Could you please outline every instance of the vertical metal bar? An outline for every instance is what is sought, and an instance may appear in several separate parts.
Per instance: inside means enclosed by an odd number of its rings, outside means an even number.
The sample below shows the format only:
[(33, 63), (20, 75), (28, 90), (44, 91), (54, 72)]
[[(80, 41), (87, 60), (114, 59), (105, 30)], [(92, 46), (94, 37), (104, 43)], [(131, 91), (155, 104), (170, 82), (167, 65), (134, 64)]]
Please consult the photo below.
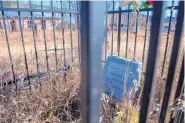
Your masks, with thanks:
[(144, 60), (145, 56), (146, 42), (147, 37), (148, 23), (149, 11), (147, 11), (146, 23), (145, 32), (144, 44), (143, 49), (142, 62), (142, 69), (143, 71)]
[(160, 52), (160, 43), (162, 32), (163, 18), (164, 9), (163, 5), (163, 1), (154, 1), (153, 6), (153, 13), (151, 30), (149, 47), (147, 63), (146, 74), (143, 91), (142, 96), (142, 101), (140, 110), (140, 114), (139, 123), (148, 123), (149, 117), (149, 112), (151, 108), (151, 104), (153, 100), (153, 97), (155, 89), (156, 80), (157, 76), (158, 63)]
[[(184, 123), (184, 108), (178, 111), (178, 115), (177, 116), (180, 122), (180, 123)], [(184, 93), (185, 85), (183, 81), (183, 85), (182, 90), (180, 96), (181, 94), (181, 100), (184, 101), (183, 97), (184, 99)]]
[[(8, 49), (9, 58), (10, 62), (10, 67), (12, 72), (13, 82), (15, 83), (16, 89), (16, 93), (17, 91), (17, 84), (15, 80), (15, 76), (14, 67), (13, 63), (12, 56), (10, 48), (8, 34), (6, 26), (5, 18), (4, 11), (2, 11), (2, 15), (4, 28), (6, 40), (6, 42)], [(0, 3), (1, 7), (3, 7), (3, 4), (1, 0)]]
[[(181, 93), (184, 87), (183, 85), (184, 83), (184, 55), (183, 58), (181, 68), (180, 74), (177, 87), (175, 95), (175, 100), (179, 98), (181, 95)], [(174, 118), (170, 118), (170, 119), (169, 123), (176, 123), (174, 121), (175, 119)], [(179, 111), (178, 113), (180, 113)], [(177, 114), (176, 113), (176, 115), (177, 115)]]
[[(113, 47), (114, 47), (113, 43), (114, 37), (113, 39), (114, 33), (114, 14), (113, 12), (112, 20), (112, 40), (111, 53), (112, 56), (113, 52)], [(113, 1), (113, 10), (114, 12), (114, 6), (115, 8), (114, 4), (114, 0)]]
[[(62, 23), (62, 43), (63, 47), (64, 59), (64, 66), (66, 66), (66, 58), (65, 47), (65, 43), (64, 30), (64, 13), (61, 13)], [(63, 7), (62, 2), (64, 1), (61, 1), (61, 10), (63, 10)]]
[[(170, 121), (169, 123), (184, 123), (184, 110), (180, 109), (182, 110), (178, 110), (175, 115), (174, 121)], [(183, 92), (180, 94), (184, 94), (184, 89)]]
[[(42, 26), (44, 38), (45, 52), (46, 58), (47, 72), (49, 72), (49, 66), (48, 59), (47, 46), (46, 38), (45, 27), (46, 29), (45, 25), (46, 27), (44, 20), (44, 12), (42, 12)], [(41, 1), (41, 9), (43, 9), (43, 1)]]
[[(136, 25), (135, 39), (134, 50), (134, 52), (133, 59), (136, 60), (136, 52), (137, 44), (137, 40), (138, 28), (139, 14), (139, 12), (137, 12)], [(135, 31), (135, 30), (134, 29), (134, 31)]]
[[(105, 62), (107, 58), (107, 48), (108, 44), (107, 46), (108, 42), (108, 38), (107, 40), (108, 37), (107, 32), (108, 32), (107, 28), (108, 30), (107, 21), (108, 17), (107, 19), (108, 14), (107, 11), (108, 13), (107, 1), (105, 2), (106, 8), (105, 21)], [(109, 32), (110, 32), (110, 31), (109, 30)]]
[[(62, 43), (63, 49), (64, 57), (63, 61), (64, 59), (63, 63), (64, 61), (64, 67), (66, 67), (66, 56), (65, 47), (65, 43), (64, 30), (65, 29), (64, 24), (64, 13), (61, 13), (62, 23)], [(67, 76), (66, 72), (64, 72), (63, 81), (66, 82), (66, 74)], [(63, 6), (62, 2), (64, 1), (60, 1), (61, 5), (61, 10), (63, 10)]]
[(121, 48), (120, 44), (121, 40), (120, 35), (121, 31), (120, 33), (121, 29), (120, 30), (121, 26), (121, 7), (119, 7), (119, 11), (118, 22), (118, 37), (117, 48), (118, 56), (120, 56), (120, 46)]
[(104, 59), (106, 62), (107, 54), (107, 48), (108, 44), (107, 46), (108, 42), (108, 38), (107, 40), (108, 36), (107, 38), (108, 34), (107, 36), (108, 29), (107, 31), (108, 28), (107, 23), (108, 16), (107, 18), (108, 14), (107, 11), (108, 13), (107, 1), (105, 2), (106, 6), (106, 13), (105, 16), (106, 16), (105, 20), (106, 18), (105, 23), (105, 59)]
[[(73, 43), (72, 34), (71, 21), (71, 17), (72, 17), (71, 13), (69, 14), (70, 18), (70, 33), (71, 47), (71, 53), (72, 63), (73, 61)], [(69, 11), (71, 11), (71, 1), (69, 1)]]
[(180, 46), (180, 40), (183, 32), (183, 28), (184, 24), (183, 25), (184, 17), (184, 1), (180, 1), (178, 11), (176, 27), (173, 43), (171, 55), (169, 67), (168, 72), (166, 84), (165, 91), (164, 95), (163, 100), (160, 116), (159, 122), (162, 123), (163, 123), (167, 120), (166, 117), (168, 109), (169, 100), (172, 93), (174, 83), (173, 78), (174, 80), (175, 69), (177, 62), (178, 55), (178, 51)]
[(181, 114), (179, 118), (180, 118), (180, 123), (184, 123), (184, 111), (180, 111)]
[[(35, 54), (36, 62), (36, 67), (37, 73), (40, 79), (39, 65), (38, 62), (38, 56), (36, 43), (35, 34), (36, 32), (34, 30), (34, 25), (33, 16), (33, 12), (31, 12), (31, 18), (32, 30), (34, 45)], [(31, 3), (31, 1), (29, 0), (29, 2), (30, 10), (32, 8)]]
[[(178, 121), (180, 120), (182, 114), (182, 110), (178, 110), (176, 111), (175, 116), (174, 118), (170, 118), (170, 120), (169, 123), (179, 123)], [(178, 97), (179, 99), (183, 99), (184, 89), (185, 86), (184, 86), (184, 81), (183, 81), (183, 84), (181, 88), (182, 88), (181, 91), (179, 95), (181, 95)], [(182, 122), (179, 122), (182, 123)], [(184, 71), (184, 69), (183, 70)], [(175, 98), (175, 99), (177, 99)], [(179, 79), (180, 79), (180, 78)], [(177, 91), (177, 90), (176, 90)], [(174, 100), (175, 101), (175, 100)], [(174, 120), (174, 121), (173, 121)], [(183, 123), (184, 123), (184, 122)]]
[[(54, 12), (52, 12), (52, 19), (53, 33), (54, 45), (55, 57), (56, 62), (55, 60), (56, 66), (56, 72), (57, 70), (58, 64), (57, 55), (56, 46), (57, 48), (56, 42), (55, 29), (54, 15)], [(53, 11), (53, 0), (51, 0), (51, 7)]]
[[(26, 78), (28, 78), (29, 86), (31, 85), (30, 80), (30, 78), (28, 68), (27, 59), (25, 47), (24, 40), (23, 32), (22, 27), (20, 16), (20, 11), (18, 11), (19, 24), (21, 36), (22, 42), (22, 44), (24, 56), (25, 67), (27, 76)], [(19, 1), (17, 0), (17, 8), (19, 8)]]
[(29, 7), (31, 10), (32, 6), (31, 0), (29, 0)]
[(181, 66), (181, 70), (179, 78), (177, 87), (176, 91), (175, 98), (176, 99), (180, 96), (182, 91), (184, 87), (183, 85), (184, 83), (184, 54), (183, 56), (182, 65)]
[[(166, 61), (166, 57), (167, 53), (168, 43), (170, 35), (171, 23), (173, 11), (173, 8), (171, 8), (170, 17), (169, 23), (168, 27), (167, 38), (165, 49), (164, 57), (163, 60), (162, 69), (161, 76), (163, 76), (165, 63)], [(172, 6), (174, 6), (174, 1), (172, 1)]]
[[(130, 17), (130, 13), (128, 11), (128, 14), (127, 19), (128, 17), (127, 24), (127, 30), (126, 43), (126, 47), (125, 56), (127, 59), (127, 55), (128, 53), (127, 54), (128, 50), (128, 38), (129, 34), (130, 22), (129, 23)], [(130, 5), (128, 5), (128, 10), (130, 10)]]
[[(88, 47), (88, 43), (90, 38), (88, 37), (90, 36), (89, 33), (89, 12), (90, 14), (89, 7), (89, 2), (85, 1), (81, 1), (81, 8), (80, 12), (81, 16), (79, 17), (81, 17), (80, 22), (81, 20), (81, 47), (84, 47), (81, 50), (81, 80), (80, 91), (81, 99), (83, 99), (82, 103), (83, 107), (81, 107), (82, 117), (82, 123), (88, 123), (90, 118), (90, 113), (89, 109), (90, 105), (90, 101), (88, 96), (90, 95), (89, 89), (89, 85), (88, 81), (89, 77), (89, 72), (88, 68), (89, 64), (89, 61), (87, 61), (89, 57), (88, 54), (90, 52), (87, 52), (89, 48)], [(85, 24), (87, 25), (84, 25)], [(83, 58), (84, 57), (86, 58)]]
[[(95, 1), (91, 2), (85, 1), (81, 1), (81, 31), (81, 46), (83, 47), (81, 50), (81, 78), (80, 93), (82, 101), (82, 123), (97, 123), (99, 122), (100, 114), (100, 97), (102, 85), (103, 80), (101, 70), (101, 47), (103, 43), (104, 35), (104, 21), (105, 7), (105, 3), (103, 2)], [(96, 29), (99, 28), (98, 30)]]
[[(80, 19), (79, 21), (80, 17), (79, 16), (81, 15), (77, 14), (77, 22), (78, 28), (77, 26), (78, 34), (78, 38), (77, 36), (78, 40), (78, 49), (79, 63), (80, 63), (81, 56), (79, 55), (81, 55), (80, 52), (81, 48), (80, 47)], [(77, 10), (79, 13), (79, 2), (77, 2)]]

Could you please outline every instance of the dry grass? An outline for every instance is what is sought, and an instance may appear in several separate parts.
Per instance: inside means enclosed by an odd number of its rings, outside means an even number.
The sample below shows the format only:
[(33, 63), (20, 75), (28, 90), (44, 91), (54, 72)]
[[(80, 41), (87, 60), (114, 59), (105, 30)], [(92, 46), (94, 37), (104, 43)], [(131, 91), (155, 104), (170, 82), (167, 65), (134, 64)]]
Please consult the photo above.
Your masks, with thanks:
[[(67, 82), (63, 80), (63, 73), (55, 74), (54, 72), (56, 68), (60, 68), (64, 66), (64, 62), (63, 61), (64, 57), (63, 50), (57, 50), (57, 58), (58, 66), (56, 66), (54, 55), (54, 51), (48, 51), (49, 71), (51, 75), (51, 79), (40, 86), (38, 85), (33, 85), (32, 90), (20, 91), (17, 96), (11, 89), (15, 87), (2, 87), (0, 95), (2, 95), (0, 104), (1, 108), (0, 115), (0, 122), (18, 122), (16, 123), (25, 122), (37, 122), (39, 123), (48, 121), (49, 122), (62, 122), (73, 121), (80, 118), (78, 90), (80, 81), (80, 74), (79, 69), (76, 68), (78, 61), (77, 57), (78, 53), (77, 49), (78, 45), (77, 40), (77, 31), (73, 31), (73, 35), (74, 59), (73, 65), (71, 61), (70, 42), (70, 33), (66, 29), (65, 34), (66, 61), (68, 65), (74, 66), (67, 74)], [(9, 36), (10, 47), (12, 55), (14, 70), (17, 78), (26, 74), (25, 64), (22, 45), (21, 42), (20, 32), (9, 32), (8, 36)], [(24, 39), (26, 51), (27, 60), (28, 68), (30, 74), (36, 73), (36, 63), (35, 56), (33, 39), (32, 32), (26, 30), (22, 33), (24, 33)], [(0, 36), (0, 55), (1, 59), (0, 70), (1, 73), (6, 72), (6, 78), (12, 79), (12, 74), (10, 68), (10, 64), (6, 62), (9, 61), (9, 57), (7, 49), (6, 40), (3, 31)], [(39, 72), (46, 72), (46, 59), (44, 41), (42, 33), (42, 30), (38, 30), (38, 33), (36, 38), (39, 66)], [(54, 49), (53, 35), (52, 30), (47, 30), (46, 35), (47, 49)], [(62, 49), (62, 36), (61, 32), (56, 32), (57, 49)], [(10, 90), (12, 94), (10, 96)]]
[[(33, 87), (32, 86), (32, 90), (27, 90), (23, 92), (19, 92), (18, 95), (13, 94), (9, 96), (2, 96), (0, 99), (1, 103), (0, 120), (2, 122), (15, 122), (19, 123), (24, 122), (24, 123), (28, 122), (43, 123), (47, 121), (50, 122), (56, 122), (73, 121), (80, 118), (80, 114), (79, 110), (80, 100), (78, 96), (79, 85), (80, 81), (80, 74), (79, 69), (72, 68), (74, 69), (70, 71), (69, 71), (67, 75), (67, 82), (63, 81), (62, 73), (56, 75), (51, 78), (54, 78), (50, 81), (46, 83), (41, 86), (37, 85)], [(4, 87), (4, 91), (8, 89), (7, 88), (5, 89)]]
[(126, 98), (122, 100), (124, 101), (120, 103), (116, 103), (116, 101), (111, 98), (113, 97), (109, 96), (108, 96), (104, 94), (103, 94), (101, 99), (102, 101), (102, 120), (103, 122), (101, 123), (120, 123), (124, 122), (129, 123), (138, 123), (139, 119), (139, 110), (138, 106), (136, 106), (132, 105), (134, 100)]

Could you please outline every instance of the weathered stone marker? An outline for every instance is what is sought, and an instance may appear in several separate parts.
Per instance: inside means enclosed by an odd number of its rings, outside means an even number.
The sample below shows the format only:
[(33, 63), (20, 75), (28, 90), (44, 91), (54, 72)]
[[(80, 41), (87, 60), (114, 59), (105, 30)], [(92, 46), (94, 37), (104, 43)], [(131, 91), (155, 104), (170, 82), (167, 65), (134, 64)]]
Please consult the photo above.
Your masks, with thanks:
[(142, 63), (138, 61), (130, 61), (126, 59), (115, 56), (109, 56), (106, 61), (104, 67), (103, 71), (104, 73), (105, 91), (106, 94), (111, 95), (117, 100), (120, 101), (122, 101), (123, 97), (123, 92), (125, 89), (128, 93), (131, 89), (135, 89), (133, 90), (136, 91), (140, 83), (140, 81), (142, 70)]

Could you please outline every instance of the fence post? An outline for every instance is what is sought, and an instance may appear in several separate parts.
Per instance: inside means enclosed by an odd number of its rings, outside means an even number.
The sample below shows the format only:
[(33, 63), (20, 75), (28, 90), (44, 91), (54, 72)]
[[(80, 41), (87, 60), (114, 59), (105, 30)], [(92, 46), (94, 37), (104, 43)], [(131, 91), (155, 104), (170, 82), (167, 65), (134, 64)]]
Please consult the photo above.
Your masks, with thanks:
[(164, 123), (164, 122), (166, 123), (167, 118), (166, 118), (167, 116), (168, 106), (174, 85), (174, 80), (173, 82), (174, 77), (176, 64), (177, 64), (178, 52), (180, 45), (180, 39), (183, 34), (182, 35), (183, 31), (183, 29), (184, 23), (183, 25), (184, 17), (184, 1), (180, 1), (179, 6), (177, 18), (177, 21), (175, 33), (173, 43), (171, 55), (169, 67), (168, 72), (166, 84), (165, 91), (164, 95), (163, 100), (160, 116), (159, 123)]
[(81, 79), (80, 92), (82, 107), (81, 106), (82, 118), (82, 123), (97, 123), (99, 122), (100, 114), (100, 96), (102, 89), (103, 82), (101, 64), (101, 50), (103, 42), (104, 36), (104, 24), (105, 6), (105, 2), (90, 1), (81, 1), (81, 11), (80, 9), (81, 17), (80, 21), (81, 25), (81, 48), (82, 46), (81, 53)]
[(151, 30), (149, 47), (147, 63), (146, 74), (144, 85), (143, 89), (141, 106), (140, 111), (139, 123), (148, 123), (149, 117), (149, 113), (151, 106), (152, 101), (153, 103), (153, 97), (155, 89), (156, 79), (158, 66), (158, 62), (160, 54), (160, 43), (162, 32), (162, 26), (164, 9), (163, 6), (163, 1), (155, 1), (153, 4), (153, 13)]

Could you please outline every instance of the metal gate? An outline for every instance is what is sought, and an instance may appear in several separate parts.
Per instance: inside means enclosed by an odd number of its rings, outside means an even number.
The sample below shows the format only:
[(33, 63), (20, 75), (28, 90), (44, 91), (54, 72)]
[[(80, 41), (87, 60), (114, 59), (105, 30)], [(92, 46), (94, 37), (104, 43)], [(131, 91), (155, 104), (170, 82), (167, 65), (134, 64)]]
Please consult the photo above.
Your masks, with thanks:
[[(152, 109), (154, 100), (154, 96), (157, 85), (157, 78), (161, 77), (165, 83), (164, 91), (163, 96), (161, 102), (161, 107), (162, 108), (158, 109), (159, 117), (155, 120), (160, 123), (169, 122), (182, 122), (184, 114), (182, 110), (177, 111), (175, 118), (168, 116), (172, 113), (169, 112), (169, 104), (183, 98), (183, 86), (184, 76), (182, 76), (184, 73), (183, 69), (184, 63), (184, 52), (183, 47), (181, 47), (184, 33), (183, 31), (184, 23), (183, 25), (184, 15), (184, 2), (180, 1), (178, 6), (174, 6), (174, 1), (172, 1), (172, 6), (163, 7), (165, 2), (161, 1), (153, 1), (153, 8), (139, 9), (139, 12), (135, 12), (135, 26), (134, 31), (130, 32), (131, 27), (130, 20), (130, 15), (135, 11), (128, 7), (128, 10), (122, 10), (120, 6), (116, 11), (115, 8), (116, 2), (112, 1), (112, 10), (110, 10), (106, 7), (107, 14), (105, 21), (105, 31), (110, 25), (109, 34), (109, 39), (107, 42), (107, 38), (105, 35), (104, 50), (103, 63), (104, 63), (108, 55), (115, 55), (135, 60), (136, 58), (143, 62), (143, 66), (146, 70), (143, 69), (144, 73), (144, 80), (142, 88), (143, 88), (142, 92), (140, 112), (139, 122), (143, 123), (151, 121), (149, 115)], [(97, 81), (102, 79), (97, 76), (102, 73), (93, 71), (98, 70), (99, 64), (98, 65), (99, 60), (97, 57), (97, 61), (92, 68), (91, 64), (90, 59), (94, 58), (92, 54), (91, 55), (92, 49), (85, 49), (86, 54), (82, 55), (83, 62), (82, 63), (82, 88), (86, 88), (82, 90), (82, 100), (86, 100), (83, 104), (83, 112), (82, 116), (83, 122), (93, 122), (98, 121), (99, 108), (94, 108), (94, 100), (98, 101), (99, 94), (95, 95), (94, 91), (99, 87), (95, 85), (95, 81), (93, 81), (93, 77), (97, 77)], [(90, 30), (94, 27), (88, 26), (92, 22), (90, 14), (94, 12), (93, 7), (93, 3), (89, 2), (82, 2), (81, 9), (81, 21), (83, 23), (81, 28), (85, 30), (86, 33), (81, 33), (82, 40), (81, 44), (86, 43), (82, 46), (88, 46), (92, 43), (88, 43), (88, 41), (92, 41), (94, 35)], [(139, 34), (142, 30), (138, 28), (140, 20), (141, 12), (145, 12), (145, 22), (143, 30), (144, 35), (142, 40), (144, 42), (139, 44)], [(121, 38), (122, 33), (120, 28), (124, 27), (124, 23), (122, 21), (122, 17), (125, 13), (127, 25), (126, 23), (125, 35), (126, 35), (124, 39)], [(164, 13), (166, 10), (170, 11), (170, 15), (167, 21), (164, 17)], [(173, 12), (178, 11), (178, 13), (174, 22)], [(129, 53), (129, 45), (134, 48), (132, 53)], [(143, 46), (140, 53), (136, 50), (139, 46)], [(170, 35), (174, 30), (174, 35), (171, 42), (170, 39)], [(162, 56), (160, 51), (163, 44), (164, 50)], [(112, 20), (107, 16), (112, 15)], [(130, 41), (133, 36), (135, 41)], [(117, 23), (114, 23), (116, 15)], [(108, 19), (111, 20), (112, 23), (108, 23)], [(168, 24), (167, 28), (162, 24)], [(163, 39), (164, 32), (166, 39)], [(151, 17), (150, 12), (154, 13)], [(115, 40), (115, 34), (118, 37)], [(89, 112), (88, 109), (94, 109)], [(170, 41), (171, 43), (171, 47), (169, 48)], [(177, 74), (181, 74), (178, 78)], [(173, 93), (176, 93), (174, 98)], [(132, 37), (129, 37), (130, 36), (132, 32)], [(148, 50), (147, 48), (146, 44), (148, 45)], [(166, 67), (167, 64), (170, 67)], [(94, 53), (96, 50), (94, 48)]]

